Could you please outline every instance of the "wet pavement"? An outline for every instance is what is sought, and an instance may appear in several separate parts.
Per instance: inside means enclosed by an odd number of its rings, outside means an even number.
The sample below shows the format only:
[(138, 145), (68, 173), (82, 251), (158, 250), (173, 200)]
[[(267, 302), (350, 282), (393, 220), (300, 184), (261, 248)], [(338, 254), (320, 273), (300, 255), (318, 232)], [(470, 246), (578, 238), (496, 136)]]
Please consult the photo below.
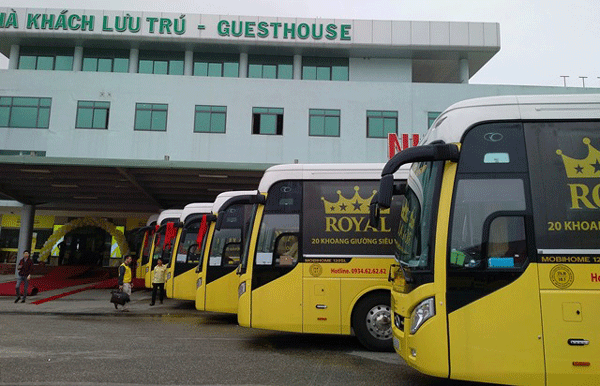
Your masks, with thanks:
[[(0, 386), (51, 385), (83, 386), (154, 385), (342, 385), (346, 386), (382, 384), (405, 385), (475, 385), (426, 376), (407, 366), (397, 354), (392, 352), (368, 352), (351, 336), (299, 334), (244, 328), (237, 325), (237, 316), (196, 311), (194, 302), (166, 298), (163, 305), (150, 306), (151, 290), (139, 288), (132, 293), (128, 312), (116, 310), (110, 300), (111, 289), (85, 289), (90, 284), (39, 293), (28, 297), (26, 303), (14, 303), (15, 296), (0, 296)], [(0, 283), (14, 280), (14, 275), (0, 275)], [(54, 299), (40, 304), (33, 303), (48, 298)]]
[[(134, 288), (130, 301), (127, 306), (129, 312), (123, 312), (120, 305), (116, 311), (110, 300), (111, 292), (115, 289), (87, 289), (91, 284), (82, 285), (41, 292), (28, 296), (25, 303), (14, 303), (16, 296), (0, 296), (0, 314), (25, 314), (29, 313), (42, 314), (48, 314), (101, 315), (116, 315), (121, 316), (134, 315), (138, 316), (149, 315), (178, 314), (191, 314), (196, 313), (194, 302), (171, 299), (165, 299), (163, 304), (157, 303), (153, 306), (149, 306), (151, 299), (151, 290), (144, 288)], [(15, 274), (0, 275), (0, 283), (15, 281)], [(39, 302), (41, 304), (33, 304)]]

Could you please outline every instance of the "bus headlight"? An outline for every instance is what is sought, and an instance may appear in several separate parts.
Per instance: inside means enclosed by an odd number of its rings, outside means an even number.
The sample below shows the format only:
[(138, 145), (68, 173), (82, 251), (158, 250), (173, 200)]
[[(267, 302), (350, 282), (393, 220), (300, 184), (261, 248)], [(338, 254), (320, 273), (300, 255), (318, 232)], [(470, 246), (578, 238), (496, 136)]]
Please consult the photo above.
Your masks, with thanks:
[(170, 280), (171, 276), (171, 272), (170, 271), (167, 275), (167, 276), (166, 280)]
[(242, 296), (246, 291), (246, 281), (245, 281), (241, 283), (240, 284), (238, 288), (238, 298)]
[(197, 281), (197, 289), (199, 289), (202, 285), (202, 278), (198, 278)]
[(435, 315), (435, 299), (432, 297), (422, 301), (422, 302), (417, 305), (411, 314), (411, 318), (410, 333), (414, 335), (424, 322), (429, 319)]

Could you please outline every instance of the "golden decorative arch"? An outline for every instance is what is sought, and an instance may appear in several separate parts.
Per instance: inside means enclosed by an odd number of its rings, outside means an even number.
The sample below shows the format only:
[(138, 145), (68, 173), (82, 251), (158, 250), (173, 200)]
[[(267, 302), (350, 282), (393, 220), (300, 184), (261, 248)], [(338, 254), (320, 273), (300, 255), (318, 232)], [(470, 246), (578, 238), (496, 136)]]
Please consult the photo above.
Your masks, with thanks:
[(85, 217), (74, 220), (57, 229), (48, 239), (44, 244), (40, 251), (40, 255), (39, 260), (46, 262), (53, 248), (61, 238), (74, 229), (86, 226), (98, 227), (104, 230), (114, 237), (120, 250), (123, 255), (129, 253), (129, 247), (123, 232), (117, 229), (114, 224), (104, 219), (100, 218)]

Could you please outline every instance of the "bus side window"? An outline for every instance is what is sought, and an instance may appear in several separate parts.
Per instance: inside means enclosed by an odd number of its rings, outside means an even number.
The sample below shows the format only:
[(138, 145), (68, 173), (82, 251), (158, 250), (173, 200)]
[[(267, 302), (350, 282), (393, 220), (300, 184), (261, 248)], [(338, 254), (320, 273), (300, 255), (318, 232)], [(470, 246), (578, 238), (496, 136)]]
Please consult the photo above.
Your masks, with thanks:
[(298, 260), (298, 233), (281, 233), (277, 238), (275, 242), (274, 253), (273, 257), (276, 265), (283, 266), (291, 266), (296, 264)]
[(241, 242), (237, 241), (232, 241), (226, 243), (223, 248), (221, 266), (236, 266), (239, 264), (240, 260), (241, 246)]
[(281, 264), (277, 250), (278, 240), (283, 240), (280, 245), (284, 245), (288, 239), (282, 236), (295, 236), (296, 241), (298, 241), (299, 223), (299, 214), (266, 214), (263, 219), (257, 245), (256, 258), (256, 264), (264, 266), (288, 266), (296, 264)]
[(486, 256), (488, 269), (517, 268), (523, 267), (527, 261), (527, 251), (525, 227), (525, 222), (523, 216), (499, 216), (492, 219), (490, 224), (488, 234), (483, 236), (487, 241), (487, 251)]
[[(451, 234), (451, 249), (449, 258), (450, 266), (457, 269), (468, 268), (474, 268), (481, 269), (486, 267), (484, 260), (487, 260), (484, 243), (488, 237), (492, 237), (492, 253), (500, 253), (501, 243), (494, 240), (503, 239), (502, 229), (506, 231), (504, 239), (508, 240), (508, 235), (513, 235), (504, 229), (510, 228), (517, 217), (515, 211), (524, 211), (526, 208), (524, 188), (524, 182), (520, 179), (515, 178), (493, 179), (460, 179), (457, 184)], [(498, 219), (497, 225), (490, 224), (490, 228), (497, 228), (493, 236), (484, 235), (482, 231), (486, 222), (492, 221), (493, 217)], [(522, 232), (520, 236), (524, 241), (524, 225), (521, 225)], [(501, 255), (491, 257), (506, 257)], [(514, 212), (509, 214), (505, 212)], [(520, 218), (522, 224), (523, 218)]]

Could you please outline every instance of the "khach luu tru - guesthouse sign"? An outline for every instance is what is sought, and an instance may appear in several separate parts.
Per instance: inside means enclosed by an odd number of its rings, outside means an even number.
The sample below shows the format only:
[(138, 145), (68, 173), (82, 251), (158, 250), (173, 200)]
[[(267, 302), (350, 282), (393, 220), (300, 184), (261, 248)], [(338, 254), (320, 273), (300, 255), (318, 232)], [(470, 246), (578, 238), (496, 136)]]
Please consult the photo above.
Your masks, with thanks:
[[(200, 18), (196, 17), (197, 22), (193, 22), (183, 14), (177, 17), (138, 16), (127, 13), (120, 15), (108, 15), (73, 13), (67, 10), (52, 12), (40, 13), (12, 10), (8, 12), (0, 12), (0, 29), (30, 30), (41, 31), (65, 31), (115, 33), (131, 33), (136, 34), (142, 31), (157, 35), (186, 35), (186, 31), (192, 30), (209, 31), (219, 37), (284, 39), (293, 40), (297, 39), (304, 40), (348, 41), (352, 39), (351, 32), (352, 24), (337, 23), (268, 21), (259, 19), (255, 21), (231, 20), (219, 18), (216, 22), (206, 25), (199, 22)], [(19, 12), (26, 13), (25, 17), (19, 17)]]

